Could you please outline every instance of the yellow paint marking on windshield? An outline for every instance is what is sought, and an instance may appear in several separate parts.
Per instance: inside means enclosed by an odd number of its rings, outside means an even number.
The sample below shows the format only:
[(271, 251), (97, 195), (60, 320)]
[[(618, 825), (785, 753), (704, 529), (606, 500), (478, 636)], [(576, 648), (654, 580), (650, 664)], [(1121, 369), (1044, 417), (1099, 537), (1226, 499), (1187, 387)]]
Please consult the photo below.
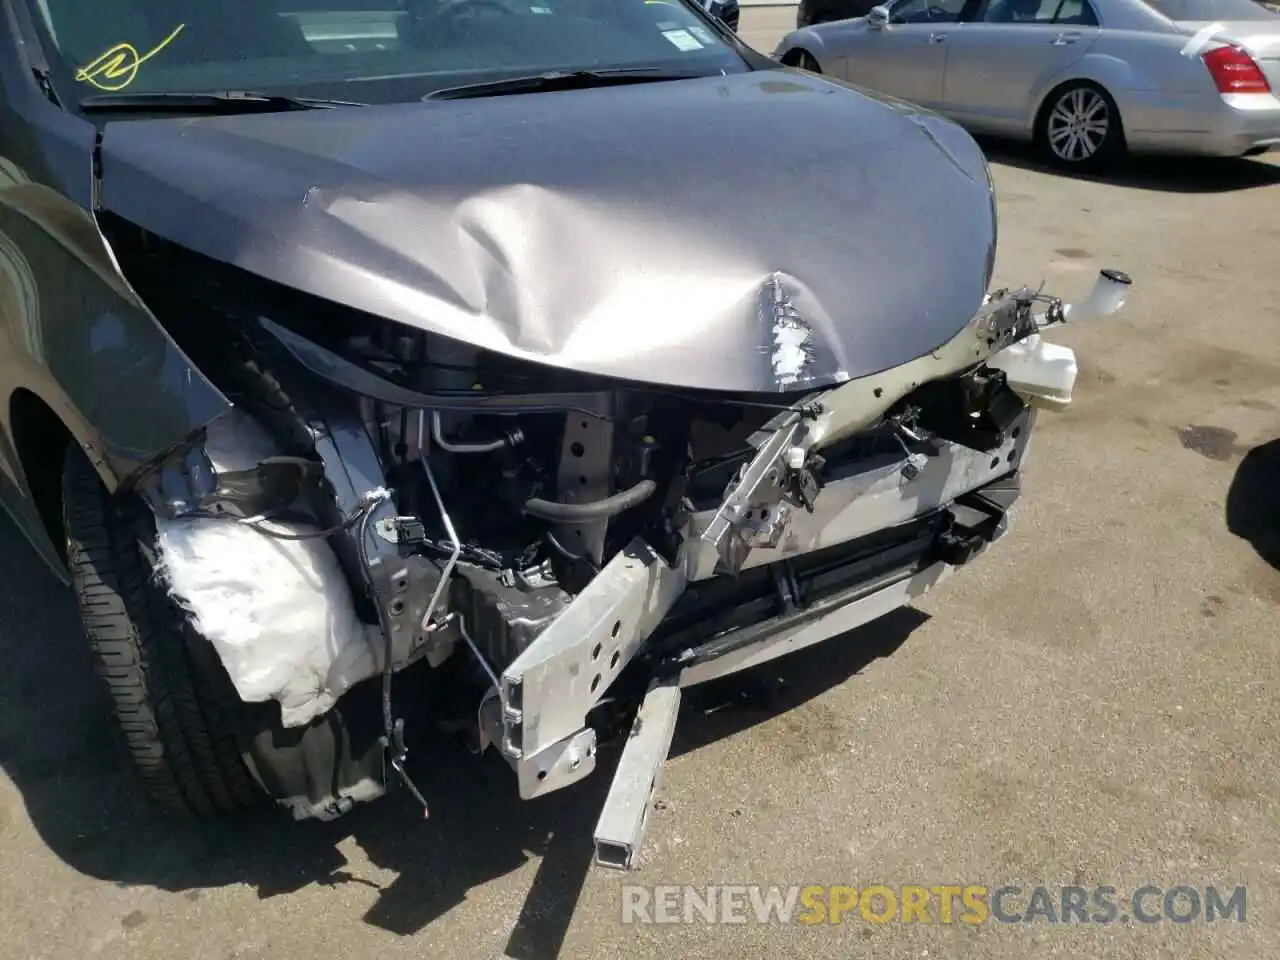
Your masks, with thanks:
[(120, 43), (110, 48), (76, 71), (75, 78), (78, 82), (86, 82), (99, 89), (111, 92), (123, 90), (134, 81), (142, 64), (159, 53), (172, 43), (185, 28), (185, 24), (179, 24), (166, 38), (145, 54), (140, 54), (136, 47), (129, 43)]

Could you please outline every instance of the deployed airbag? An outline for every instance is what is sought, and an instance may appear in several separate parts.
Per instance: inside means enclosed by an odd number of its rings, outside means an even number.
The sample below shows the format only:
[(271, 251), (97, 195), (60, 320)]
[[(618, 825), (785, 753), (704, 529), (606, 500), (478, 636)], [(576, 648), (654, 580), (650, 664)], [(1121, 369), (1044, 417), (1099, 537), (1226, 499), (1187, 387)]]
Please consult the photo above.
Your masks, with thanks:
[[(159, 571), (179, 605), (188, 612), (195, 627), (214, 647), (240, 697), (247, 702), (279, 701), (285, 727), (303, 726), (326, 712), (352, 685), (377, 673), (376, 630), (358, 620), (348, 584), (336, 556), (325, 539), (280, 540), (269, 532), (306, 533), (307, 526), (261, 522), (258, 529), (240, 522), (202, 517), (157, 518)], [(205, 452), (217, 472), (245, 469), (275, 452), (265, 431), (237, 410), (210, 426)]]

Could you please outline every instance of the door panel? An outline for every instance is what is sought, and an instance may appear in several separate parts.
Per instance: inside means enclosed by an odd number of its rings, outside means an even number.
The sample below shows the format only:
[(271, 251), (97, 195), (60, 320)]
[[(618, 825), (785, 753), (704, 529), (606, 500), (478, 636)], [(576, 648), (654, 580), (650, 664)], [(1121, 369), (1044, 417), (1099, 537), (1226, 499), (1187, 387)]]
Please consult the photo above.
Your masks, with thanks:
[(877, 30), (858, 20), (857, 27), (865, 32), (857, 49), (846, 61), (846, 78), (852, 82), (889, 95), (935, 109), (941, 108), (949, 37), (958, 23), (964, 0), (900, 0), (890, 6), (890, 23)]
[(1023, 133), (1033, 106), (1032, 100), (1046, 78), (1057, 74), (1084, 55), (1098, 37), (1097, 20), (1086, 0), (984, 0), (971, 23), (966, 23), (949, 38), (944, 84), (944, 111), (974, 128), (1010, 133)]

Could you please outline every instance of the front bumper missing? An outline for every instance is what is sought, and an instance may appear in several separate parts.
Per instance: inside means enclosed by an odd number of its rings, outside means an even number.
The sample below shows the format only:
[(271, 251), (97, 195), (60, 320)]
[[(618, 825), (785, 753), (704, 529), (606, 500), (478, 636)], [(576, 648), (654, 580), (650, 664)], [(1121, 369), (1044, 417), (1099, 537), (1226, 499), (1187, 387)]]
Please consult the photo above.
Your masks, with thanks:
[[(722, 553), (708, 534), (721, 512), (694, 514), (679, 565), (669, 565), (649, 545), (638, 539), (614, 557), (547, 629), (505, 670), (501, 678), (501, 731), (495, 738), (520, 773), (521, 795), (527, 799), (558, 789), (587, 775), (594, 766), (594, 739), (583, 735), (588, 713), (667, 616), (689, 584), (713, 578)], [(772, 546), (744, 541), (736, 528), (726, 528), (725, 536), (739, 538), (735, 558), (739, 573), (807, 555), (901, 525), (944, 508), (958, 498), (1014, 471), (1025, 455), (1035, 413), (1027, 409), (1015, 419), (1003, 445), (986, 453), (938, 440), (922, 466), (915, 468), (900, 456), (859, 462), (856, 468), (834, 465), (810, 512), (795, 508), (778, 541)], [(552, 761), (567, 749), (571, 755), (563, 766)]]
[[(594, 834), (597, 864), (627, 870), (636, 864), (651, 804), (673, 736), (681, 690), (745, 670), (838, 636), (876, 620), (924, 595), (1007, 530), (1006, 512), (1018, 492), (1016, 473), (966, 495), (961, 503), (915, 522), (905, 538), (833, 570), (819, 567), (798, 581), (800, 588), (812, 601), (764, 621), (739, 626), (692, 647), (663, 645), (671, 651), (655, 660), (656, 676), (638, 710)], [(851, 583), (822, 593), (823, 583), (842, 577)]]
[[(613, 558), (552, 624), (502, 673), (491, 735), (516, 771), (521, 798), (538, 797), (580, 780), (596, 768), (596, 737), (587, 716), (626, 667), (640, 656), (657, 679), (639, 710), (641, 729), (632, 733), (596, 832), (598, 859), (604, 865), (626, 868), (633, 864), (648, 804), (669, 745), (680, 689), (751, 667), (866, 624), (923, 594), (1005, 529), (1005, 512), (1017, 495), (1016, 470), (1024, 457), (1035, 414), (1027, 408), (1015, 419), (999, 447), (983, 452), (933, 438), (912, 456), (890, 455), (829, 466), (809, 512), (778, 496), (785, 463), (758, 472), (776, 508), (791, 510), (777, 525), (721, 524), (723, 509), (693, 515), (679, 562), (672, 566), (639, 538)], [(694, 585), (700, 591), (747, 591), (727, 600), (728, 620), (703, 619), (692, 632), (679, 630), (681, 600)], [(770, 601), (752, 583), (792, 582), (784, 610), (759, 606)], [(771, 464), (784, 452), (781, 443), (758, 458)], [(728, 559), (739, 577), (716, 577)]]
[(946, 562), (937, 562), (920, 571), (887, 584), (880, 584), (858, 599), (837, 598), (817, 615), (793, 617), (787, 625), (771, 622), (724, 637), (720, 651), (690, 651), (691, 665), (652, 683), (637, 712), (594, 833), (595, 859), (600, 866), (626, 870), (636, 865), (652, 801), (674, 734), (682, 689), (753, 667), (844, 633), (876, 619), (921, 596), (947, 576), (952, 568)]

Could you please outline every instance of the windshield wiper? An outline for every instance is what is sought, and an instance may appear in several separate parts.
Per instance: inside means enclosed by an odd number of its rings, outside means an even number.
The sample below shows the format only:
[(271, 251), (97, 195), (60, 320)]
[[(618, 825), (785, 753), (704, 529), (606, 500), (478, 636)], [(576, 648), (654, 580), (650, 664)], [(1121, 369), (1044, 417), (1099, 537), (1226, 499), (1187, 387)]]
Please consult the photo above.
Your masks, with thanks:
[(228, 90), (199, 92), (104, 93), (87, 96), (78, 101), (80, 109), (85, 112), (134, 112), (147, 113), (166, 112), (223, 114), (262, 113), (332, 108), (342, 106), (367, 106), (363, 103), (337, 100), (289, 96), (253, 91)]
[(705, 75), (666, 71), (658, 68), (610, 68), (590, 70), (555, 71), (463, 85), (439, 90), (425, 96), (423, 100), (451, 100), (526, 93), (584, 89), (631, 84), (693, 79)]

